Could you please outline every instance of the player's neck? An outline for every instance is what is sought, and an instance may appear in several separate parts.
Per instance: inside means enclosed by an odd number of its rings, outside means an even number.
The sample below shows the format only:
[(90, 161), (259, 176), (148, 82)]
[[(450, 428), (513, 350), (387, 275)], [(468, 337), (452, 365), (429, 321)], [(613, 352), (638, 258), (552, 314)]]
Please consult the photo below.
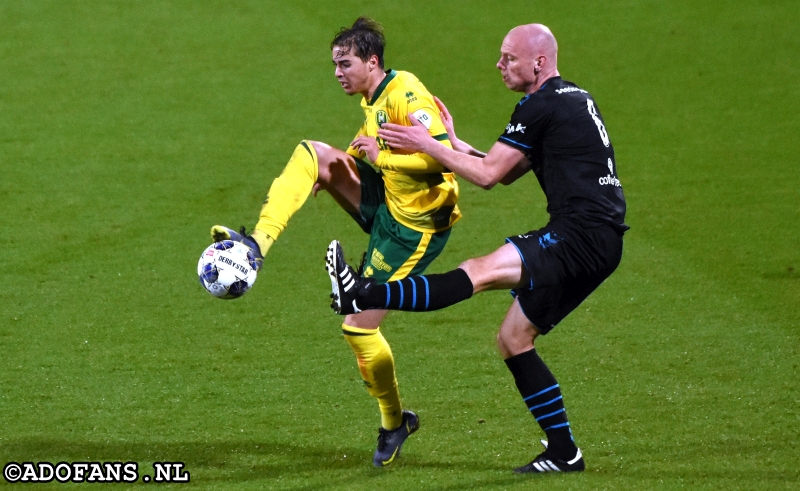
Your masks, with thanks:
[(371, 77), (371, 82), (367, 91), (362, 93), (363, 97), (368, 101), (371, 101), (377, 89), (383, 81), (388, 74), (382, 69), (376, 71), (373, 77)]
[(558, 69), (547, 72), (546, 74), (544, 73), (538, 75), (537, 80), (535, 84), (528, 88), (525, 94), (531, 94), (537, 91), (551, 79), (560, 76)]

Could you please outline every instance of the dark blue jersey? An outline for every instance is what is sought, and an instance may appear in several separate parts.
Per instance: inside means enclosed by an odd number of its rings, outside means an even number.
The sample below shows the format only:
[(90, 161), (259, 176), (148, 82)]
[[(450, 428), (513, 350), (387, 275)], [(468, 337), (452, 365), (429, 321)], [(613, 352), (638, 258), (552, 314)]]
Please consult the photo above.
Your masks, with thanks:
[(604, 122), (597, 106), (589, 93), (570, 82), (555, 77), (550, 79), (537, 91), (524, 97), (517, 105), (505, 130), (498, 141), (523, 152), (532, 163), (532, 168), (547, 198), (547, 210), (552, 220), (566, 218), (591, 226), (599, 222), (609, 224), (621, 233), (629, 228), (624, 222), (626, 206), (622, 188), (616, 173), (614, 153)]

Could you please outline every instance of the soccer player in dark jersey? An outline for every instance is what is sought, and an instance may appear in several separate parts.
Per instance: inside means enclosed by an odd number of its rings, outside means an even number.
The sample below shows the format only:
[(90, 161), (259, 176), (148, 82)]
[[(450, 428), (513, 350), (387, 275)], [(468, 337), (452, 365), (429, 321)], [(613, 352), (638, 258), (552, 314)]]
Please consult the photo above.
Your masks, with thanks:
[(548, 28), (537, 23), (513, 28), (504, 39), (497, 66), (508, 89), (526, 94), (515, 107), (508, 126), (487, 154), (456, 138), (448, 109), (439, 103), (453, 149), (442, 147), (418, 123), (409, 128), (387, 123), (378, 133), (393, 149), (425, 152), (461, 177), (488, 190), (498, 183), (509, 184), (531, 169), (545, 193), (550, 220), (543, 228), (507, 238), (505, 244), (487, 256), (470, 259), (449, 273), (414, 276), (380, 285), (369, 279), (358, 278), (347, 263), (337, 240), (328, 247), (327, 266), (332, 285), (333, 309), (341, 314), (376, 308), (416, 311), (436, 310), (460, 302), (481, 291), (510, 288), (515, 298), (498, 332), (498, 346), (526, 405), (546, 435), (545, 451), (528, 464), (514, 470), (520, 473), (584, 471), (585, 465), (581, 452), (574, 442), (558, 382), (534, 349), (535, 337), (548, 333), (614, 271), (621, 260), (626, 204), (617, 174), (614, 152), (599, 108), (588, 92), (561, 78), (557, 68), (557, 42)]

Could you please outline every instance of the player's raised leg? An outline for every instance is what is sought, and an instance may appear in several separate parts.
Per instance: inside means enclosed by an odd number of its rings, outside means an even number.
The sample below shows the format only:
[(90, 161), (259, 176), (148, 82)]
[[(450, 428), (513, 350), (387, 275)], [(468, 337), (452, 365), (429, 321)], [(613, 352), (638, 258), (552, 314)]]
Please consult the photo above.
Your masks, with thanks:
[(328, 248), (326, 259), (326, 266), (332, 286), (332, 307), (336, 313), (347, 314), (363, 310), (378, 309), (413, 311), (429, 311), (438, 310), (468, 299), (475, 293), (486, 290), (512, 288), (528, 281), (528, 275), (514, 246), (506, 244), (487, 256), (468, 260), (455, 269), (446, 273), (411, 276), (402, 279), (381, 284), (367, 278), (359, 278), (345, 261), (339, 241), (332, 241)]
[(234, 240), (243, 242), (264, 256), (286, 227), (290, 219), (303, 205), (316, 186), (329, 191), (336, 201), (349, 213), (357, 211), (360, 198), (360, 182), (354, 158), (345, 152), (320, 142), (304, 140), (298, 144), (282, 172), (272, 183), (252, 234), (238, 233), (227, 227), (219, 225), (212, 226), (211, 233), (213, 241)]
[[(468, 298), (475, 292), (494, 289), (518, 287), (529, 282), (529, 276), (514, 245), (506, 244), (489, 255), (467, 261), (457, 269), (444, 274), (409, 277), (381, 285), (371, 280), (358, 277), (350, 266), (346, 264), (340, 244), (333, 240), (328, 249), (326, 264), (332, 286), (333, 309), (341, 314), (357, 309), (385, 308), (398, 310), (427, 311), (443, 308)], [(515, 299), (498, 334), (498, 345), (525, 403), (548, 438), (549, 447), (529, 464), (514, 470), (519, 473), (538, 472), (567, 472), (584, 470), (584, 463), (581, 453), (574, 443), (559, 386), (555, 378), (533, 347), (538, 331), (525, 315), (519, 305), (519, 301)]]

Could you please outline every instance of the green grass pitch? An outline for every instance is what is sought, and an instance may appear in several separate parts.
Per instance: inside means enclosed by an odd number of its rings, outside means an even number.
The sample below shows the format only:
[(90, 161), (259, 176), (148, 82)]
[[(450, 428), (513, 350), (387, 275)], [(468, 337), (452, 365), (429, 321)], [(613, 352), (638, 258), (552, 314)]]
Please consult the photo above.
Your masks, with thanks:
[[(144, 471), (154, 461), (184, 461), (195, 489), (369, 490), (559, 489), (677, 489), (772, 490), (800, 488), (797, 442), (800, 437), (800, 176), (796, 142), (799, 131), (800, 11), (791, 1), (694, 1), (506, 2), (118, 1), (6, 1), (0, 6), (0, 462), (137, 461)], [(537, 455), (539, 434), (494, 346), (495, 332), (511, 299), (506, 292), (489, 292), (443, 312), (391, 315), (382, 327), (395, 352), (403, 402), (420, 413), (422, 425), (395, 466), (377, 471), (370, 464), (379, 418), (328, 304), (329, 283), (322, 269), (325, 245), (338, 237), (353, 260), (363, 249), (366, 237), (327, 195), (308, 201), (267, 258), (254, 290), (238, 301), (216, 301), (198, 286), (194, 268), (214, 223), (252, 226), (268, 186), (301, 138), (346, 146), (362, 119), (357, 99), (346, 97), (335, 82), (328, 45), (335, 31), (364, 13), (383, 21), (388, 39), (387, 66), (414, 72), (450, 106), (459, 136), (486, 150), (498, 136), (519, 96), (505, 89), (494, 66), (503, 36), (514, 25), (535, 21), (550, 25), (560, 43), (560, 73), (593, 93), (607, 121), (629, 207), (625, 253), (619, 270), (537, 347), (562, 384), (570, 419), (588, 466), (583, 475), (515, 476), (509, 471)], [(464, 259), (494, 250), (505, 236), (537, 228), (546, 221), (542, 194), (530, 175), (513, 186), (486, 192), (462, 181), (462, 220), (432, 271), (446, 271)]]

